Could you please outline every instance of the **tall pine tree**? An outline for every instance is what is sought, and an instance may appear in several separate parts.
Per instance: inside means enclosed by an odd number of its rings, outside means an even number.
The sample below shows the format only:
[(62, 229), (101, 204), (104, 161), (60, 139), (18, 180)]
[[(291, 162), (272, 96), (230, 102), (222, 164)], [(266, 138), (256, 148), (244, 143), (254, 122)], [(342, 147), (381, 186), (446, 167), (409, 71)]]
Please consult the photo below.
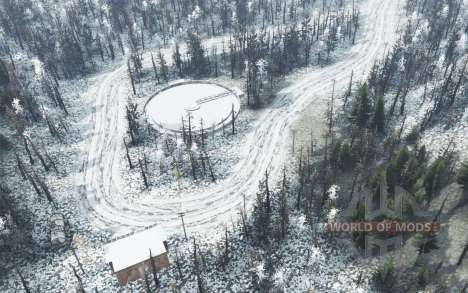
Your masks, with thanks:
[(379, 96), (376, 101), (374, 114), (373, 121), (376, 130), (381, 133), (384, 131), (385, 125), (385, 105), (383, 96)]
[(363, 83), (360, 87), (357, 94), (354, 98), (352, 110), (351, 114), (351, 118), (354, 123), (361, 128), (363, 128), (367, 126), (370, 117), (372, 112), (372, 107), (369, 95), (369, 92), (367, 83)]

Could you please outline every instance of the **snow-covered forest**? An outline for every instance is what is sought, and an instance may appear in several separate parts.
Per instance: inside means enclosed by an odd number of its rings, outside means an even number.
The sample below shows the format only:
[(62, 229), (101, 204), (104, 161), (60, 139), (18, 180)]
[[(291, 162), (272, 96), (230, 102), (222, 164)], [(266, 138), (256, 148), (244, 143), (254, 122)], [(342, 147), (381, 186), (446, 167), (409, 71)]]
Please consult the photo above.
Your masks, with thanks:
[[(1, 0), (0, 13), (0, 292), (468, 292), (468, 145), (468, 1), (461, 0)], [(157, 268), (150, 250), (141, 279), (119, 285), (113, 265), (107, 262), (107, 245), (158, 225), (166, 231), (169, 266)], [(407, 233), (398, 247), (368, 257), (368, 233), (336, 234), (323, 229), (323, 224), (351, 221), (395, 221), (429, 221), (441, 226), (439, 233)], [(166, 102), (168, 108), (151, 115), (147, 109), (150, 99), (159, 99), (166, 90), (193, 83), (217, 85), (227, 93), (185, 92)], [(401, 210), (398, 216), (386, 214), (371, 218), (367, 210), (381, 205), (384, 197), (386, 210)], [(150, 116), (164, 114), (176, 121), (179, 129), (163, 127)], [(172, 118), (174, 108), (178, 106), (185, 115)], [(191, 101), (184, 105), (184, 95), (198, 96)], [(221, 104), (227, 95), (237, 103)], [(193, 119), (194, 110), (202, 112), (201, 119)], [(222, 117), (218, 123), (202, 117)]]

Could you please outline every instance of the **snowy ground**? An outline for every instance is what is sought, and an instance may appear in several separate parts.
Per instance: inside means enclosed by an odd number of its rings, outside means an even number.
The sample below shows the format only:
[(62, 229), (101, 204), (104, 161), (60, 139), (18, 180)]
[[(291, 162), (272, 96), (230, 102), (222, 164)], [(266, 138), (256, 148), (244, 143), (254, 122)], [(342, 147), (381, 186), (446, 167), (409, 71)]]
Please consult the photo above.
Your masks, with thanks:
[[(116, 289), (116, 283), (103, 259), (102, 243), (108, 242), (111, 234), (120, 234), (156, 223), (160, 224), (168, 231), (180, 234), (181, 228), (177, 212), (185, 211), (187, 228), (191, 234), (198, 232), (206, 239), (218, 239), (217, 231), (221, 231), (223, 224), (237, 218), (237, 212), (246, 195), (248, 208), (252, 205), (257, 189), (257, 183), (263, 176), (265, 169), (269, 169), (272, 178), (278, 178), (290, 148), (290, 127), (305, 109), (310, 110), (319, 118), (325, 112), (335, 79), (337, 92), (345, 89), (353, 69), (356, 79), (366, 76), (374, 60), (394, 41), (402, 1), (370, 0), (362, 5), (363, 25), (367, 29), (358, 43), (331, 65), (297, 73), (287, 80), (289, 86), (280, 92), (272, 107), (262, 110), (254, 122), (245, 114), (245, 133), (240, 138), (242, 143), (234, 144), (228, 149), (238, 155), (232, 161), (233, 165), (225, 178), (200, 190), (182, 190), (175, 196), (149, 197), (142, 201), (121, 201), (127, 193), (128, 182), (122, 178), (121, 170), (126, 169), (122, 139), (126, 131), (125, 111), (130, 87), (124, 62), (109, 69), (89, 79), (88, 83), (70, 87), (70, 92), (86, 92), (75, 100), (69, 108), (82, 109), (73, 119), (71, 128), (75, 134), (80, 133), (85, 136), (73, 136), (62, 152), (68, 155), (59, 162), (66, 174), (59, 180), (48, 178), (54, 192), (60, 192), (65, 213), (75, 227), (79, 227), (74, 240), (74, 244), (86, 270), (84, 281), (87, 289), (98, 288), (102, 292), (122, 290), (133, 290), (137, 284), (131, 285), (124, 289)], [(350, 262), (343, 250), (336, 251), (323, 240), (318, 240), (311, 257), (304, 261), (302, 245), (306, 245), (312, 236), (301, 230), (301, 225), (295, 225), (290, 242), (279, 253), (283, 262), (297, 269), (296, 277), (291, 271), (278, 270), (277, 283), (287, 290), (296, 291), (310, 287), (322, 292), (335, 292), (355, 290), (351, 282), (358, 274), (357, 265)], [(77, 283), (67, 264), (77, 265), (69, 252), (48, 253), (41, 261), (28, 265), (28, 270), (23, 272), (37, 292), (70, 292)], [(21, 286), (16, 276), (10, 275), (0, 286), (0, 290), (7, 292), (17, 292)], [(242, 267), (237, 264), (240, 271), (224, 275), (234, 283), (243, 279)], [(181, 243), (180, 248), (184, 255), (190, 255), (190, 243)], [(184, 288), (184, 293), (195, 290), (193, 277)], [(220, 288), (226, 288), (227, 280), (212, 280), (219, 283)], [(291, 222), (301, 222), (300, 216), (293, 216)], [(50, 280), (62, 279), (59, 286)], [(213, 40), (205, 45), (217, 44), (220, 40)], [(151, 66), (148, 58), (144, 58), (146, 67)], [(90, 221), (83, 217), (90, 215)], [(311, 271), (303, 268), (314, 267)], [(36, 229), (45, 229), (45, 225)]]
[(460, 159), (460, 162), (468, 160), (468, 108), (466, 108), (462, 116), (455, 125), (447, 129), (444, 125), (440, 124), (426, 130), (422, 138), (422, 143), (428, 147), (428, 151), (434, 154), (438, 154), (442, 153), (447, 147), (452, 140), (453, 142), (453, 149), (458, 155)]
[[(201, 146), (199, 139), (194, 144), (191, 151), (197, 159), (198, 166), (200, 163), (200, 155), (207, 154), (211, 163), (216, 182), (213, 182), (207, 167), (206, 174), (202, 175), (198, 170), (197, 180), (192, 179), (190, 169), (190, 160), (186, 146), (183, 142), (180, 133), (177, 138), (160, 133), (156, 134), (137, 145), (129, 148), (131, 156), (135, 162), (137, 157), (141, 158), (143, 153), (147, 156), (148, 164), (148, 176), (150, 184), (149, 188), (145, 190), (139, 167), (129, 170), (128, 163), (122, 164), (120, 174), (123, 183), (122, 193), (113, 196), (120, 196), (119, 201), (125, 202), (130, 205), (135, 202), (142, 201), (151, 205), (157, 204), (161, 200), (165, 200), (173, 198), (178, 198), (180, 193), (198, 193), (218, 185), (217, 181), (222, 180), (232, 175), (232, 167), (241, 160), (240, 151), (242, 147), (246, 142), (247, 135), (252, 129), (252, 123), (255, 118), (255, 111), (245, 109), (238, 116), (235, 123), (236, 133), (232, 136), (231, 125), (226, 126), (224, 133), (220, 130), (213, 132), (208, 130), (205, 140), (205, 148)], [(167, 155), (165, 142), (167, 138), (171, 143), (171, 150), (173, 146), (175, 158), (179, 164), (181, 175), (178, 180), (172, 165), (173, 161), (172, 157)], [(184, 208), (181, 203), (180, 210)]]
[(125, 66), (108, 74), (104, 74), (87, 92), (86, 99), (95, 102), (97, 111), (90, 119), (89, 123), (94, 126), (93, 134), (86, 150), (88, 154), (85, 164), (83, 177), (87, 200), (86, 207), (91, 209), (97, 226), (126, 231), (156, 223), (160, 224), (170, 231), (180, 230), (178, 214), (181, 204), (186, 212), (186, 222), (189, 229), (201, 231), (215, 227), (234, 216), (231, 211), (237, 209), (242, 203), (242, 195), (246, 194), (249, 207), (257, 187), (257, 183), (268, 167), (272, 173), (272, 178), (276, 178), (283, 166), (289, 138), (288, 131), (291, 124), (307, 106), (313, 103), (318, 113), (322, 114), (326, 108), (326, 102), (331, 94), (333, 80), (336, 81), (335, 89), (345, 89), (352, 69), (357, 80), (366, 75), (375, 58), (380, 56), (385, 48), (394, 41), (399, 19), (400, 1), (372, 1), (367, 5), (363, 5), (364, 23), (368, 28), (362, 40), (344, 55), (341, 60), (331, 65), (295, 77), (290, 86), (281, 91), (273, 106), (262, 111), (240, 152), (241, 159), (233, 168), (232, 175), (203, 192), (194, 194), (181, 192), (179, 198), (162, 199), (151, 204), (137, 202), (130, 205), (113, 201), (114, 195), (122, 192), (122, 182), (118, 173), (123, 155), (123, 146), (121, 140), (126, 128), (123, 114), (129, 88)]

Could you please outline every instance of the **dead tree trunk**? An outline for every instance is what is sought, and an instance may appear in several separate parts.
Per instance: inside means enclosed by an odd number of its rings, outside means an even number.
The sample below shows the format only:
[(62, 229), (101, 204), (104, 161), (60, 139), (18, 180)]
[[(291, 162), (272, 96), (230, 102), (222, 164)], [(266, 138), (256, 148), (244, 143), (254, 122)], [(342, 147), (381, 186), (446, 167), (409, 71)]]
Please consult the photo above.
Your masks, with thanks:
[(74, 246), (71, 246), (71, 250), (74, 257), (77, 263), (79, 268), (84, 275), (85, 273), (85, 272), (81, 262), (79, 259), (77, 254), (74, 248), (72, 247)]
[(130, 60), (128, 60), (127, 63), (128, 74), (131, 82), (132, 90), (134, 95), (136, 95), (135, 83), (133, 75), (130, 64)]
[(80, 276), (78, 274), (74, 266), (70, 265), (73, 271), (74, 275), (76, 278), (78, 282), (78, 289), (80, 293), (86, 293), (84, 289), (83, 283)]
[(202, 118), (200, 122), (201, 130), (201, 135), (200, 133), (201, 139), (201, 146), (203, 150), (205, 147), (205, 136), (203, 123), (203, 119)]
[[(247, 239), (248, 237), (248, 229), (247, 225), (246, 216), (245, 210), (241, 209), (240, 212), (242, 222), (244, 233), (245, 238)], [(244, 203), (245, 201), (245, 194), (244, 196)]]
[(270, 213), (271, 211), (270, 194), (269, 186), (268, 181), (269, 177), (268, 170), (266, 170), (265, 173), (265, 185), (266, 201), (267, 213)]
[(181, 269), (181, 265), (179, 257), (178, 252), (179, 251), (175, 250), (175, 261), (179, 276), (179, 279), (182, 280), (183, 278), (182, 270)]
[(202, 165), (203, 175), (204, 179), (206, 176), (206, 170), (205, 157), (202, 153), (200, 156), (201, 165)]
[(212, 165), (208, 156), (207, 154), (206, 157), (206, 158), (208, 166), (210, 172), (210, 176), (212, 180), (212, 182), (216, 182), (216, 180), (213, 170)]
[(28, 154), (29, 160), (31, 165), (34, 165), (34, 160), (31, 153), (30, 149), (29, 149), (26, 137), (24, 135), (22, 136), (25, 149), (27, 154)]
[(190, 150), (188, 150), (191, 164), (192, 176), (194, 180), (197, 180), (196, 171), (195, 161), (193, 156), (193, 152)]
[(467, 68), (468, 59), (464, 64), (463, 69), (462, 69), (457, 83), (450, 98), (449, 106), (450, 105), (451, 107), (454, 103), (456, 98), (456, 96), (461, 85), (464, 77), (465, 76), (466, 66)]
[(124, 140), (123, 139), (126, 151), (126, 157), (128, 161), (129, 165), (129, 168), (132, 169), (133, 169), (133, 166), (129, 152), (128, 146), (125, 139)]
[(27, 174), (28, 181), (30, 182), (34, 189), (36, 193), (39, 197), (42, 197), (42, 193), (40, 189), (34, 179), (30, 174)]
[(33, 144), (31, 139), (28, 139), (28, 141), (33, 150), (35, 155), (38, 157), (41, 164), (47, 173), (50, 170), (49, 167), (46, 162), (44, 158), (35, 145)]
[(15, 153), (16, 159), (18, 170), (19, 170), (22, 177), (22, 178), (26, 180), (27, 179), (26, 174), (25, 168), (23, 163), (22, 161), (17, 153)]
[(229, 248), (228, 231), (226, 226), (225, 231), (225, 244), (224, 261), (224, 266), (229, 260)]
[(152, 52), (151, 54), (151, 58), (153, 70), (155, 78), (159, 84), (160, 82), (160, 80), (159, 75), (157, 71), (157, 67), (155, 62), (154, 59)]
[(57, 167), (54, 161), (51, 157), (47, 151), (48, 150), (45, 150), (45, 154), (46, 158), (56, 173), (57, 174), (59, 174)]
[(55, 207), (56, 207), (56, 205), (51, 193), (48, 187), (45, 182), (38, 177), (38, 175), (34, 173), (34, 178), (36, 182), (37, 182), (44, 193), (49, 203)]
[(141, 159), (139, 159), (139, 164), (140, 170), (145, 187), (146, 190), (149, 186), (148, 181), (145, 170), (144, 165)]
[(232, 135), (236, 134), (235, 133), (235, 118), (234, 103), (232, 106), (231, 114), (232, 118), (231, 116), (232, 131)]
[(25, 290), (26, 293), (32, 293), (28, 286), (27, 282), (26, 281), (18, 269), (16, 268), (15, 270), (19, 277), (24, 290)]
[(204, 288), (203, 283), (200, 272), (198, 257), (197, 252), (197, 248), (196, 241), (194, 238), (194, 253), (193, 257), (194, 265), (194, 269), (197, 280), (197, 284), (198, 290), (199, 293), (203, 293), (205, 292)]
[(468, 243), (467, 243), (464, 248), (458, 260), (457, 265), (458, 266), (460, 266), (462, 263), (465, 257), (468, 252)]
[(281, 191), (280, 213), (281, 221), (281, 236), (283, 240), (286, 237), (287, 229), (289, 221), (289, 210), (287, 198), (288, 189), (287, 184), (286, 171), (284, 168), (283, 173), (283, 179)]
[(192, 145), (192, 133), (191, 116), (189, 112), (188, 119), (188, 146), (191, 147)]

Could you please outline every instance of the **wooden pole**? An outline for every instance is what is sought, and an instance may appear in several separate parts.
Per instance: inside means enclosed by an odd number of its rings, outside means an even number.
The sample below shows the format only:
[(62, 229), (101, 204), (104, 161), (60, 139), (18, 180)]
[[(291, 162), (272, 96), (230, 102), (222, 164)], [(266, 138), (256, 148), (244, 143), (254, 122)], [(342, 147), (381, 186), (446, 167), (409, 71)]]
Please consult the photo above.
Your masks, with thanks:
[(183, 216), (184, 218), (185, 213), (181, 212), (178, 214), (181, 219), (182, 223), (183, 230), (185, 239), (188, 240), (188, 239), (185, 226), (184, 220)]

